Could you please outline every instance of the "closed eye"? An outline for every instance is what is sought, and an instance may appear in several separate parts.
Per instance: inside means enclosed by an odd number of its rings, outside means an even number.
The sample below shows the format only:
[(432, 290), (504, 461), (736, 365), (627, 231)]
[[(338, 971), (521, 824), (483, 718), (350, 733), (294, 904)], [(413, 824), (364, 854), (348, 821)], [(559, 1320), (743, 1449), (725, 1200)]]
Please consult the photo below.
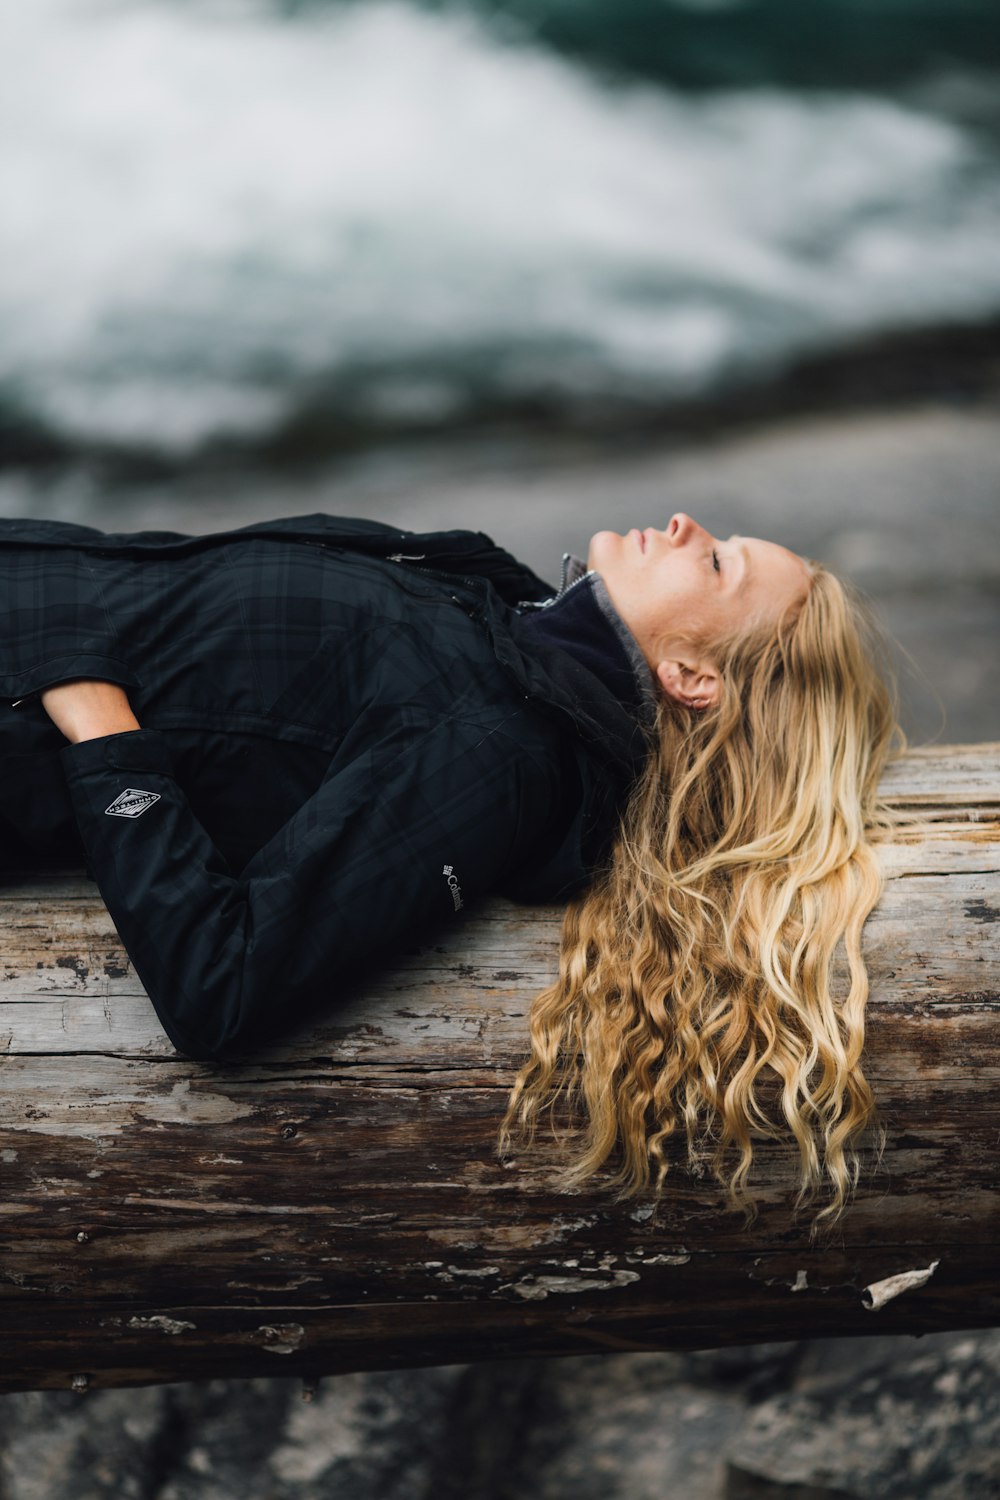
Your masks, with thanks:
[(712, 557), (713, 567), (716, 572), (721, 572), (721, 566), (718, 554), (716, 549), (712, 549)]

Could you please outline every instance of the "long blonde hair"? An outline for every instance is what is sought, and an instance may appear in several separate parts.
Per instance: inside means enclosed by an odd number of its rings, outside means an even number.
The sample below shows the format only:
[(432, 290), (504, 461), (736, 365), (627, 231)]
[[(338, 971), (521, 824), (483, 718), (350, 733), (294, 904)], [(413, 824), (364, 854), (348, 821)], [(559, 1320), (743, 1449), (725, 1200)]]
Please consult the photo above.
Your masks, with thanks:
[(894, 746), (903, 747), (882, 639), (859, 595), (815, 563), (806, 601), (778, 625), (717, 644), (723, 684), (719, 704), (699, 717), (662, 699), (649, 760), (630, 797), (609, 865), (564, 917), (558, 979), (535, 999), (530, 1021), (531, 1055), (516, 1080), (499, 1138), (502, 1155), (531, 1140), (545, 1118), (563, 1150), (562, 1186), (575, 1187), (612, 1162), (611, 1184), (624, 1197), (665, 1186), (672, 1136), (679, 1133), (695, 1172), (711, 1168), (735, 1205), (753, 1215), (750, 1175), (755, 1136), (793, 1140), (798, 1149), (800, 1205), (821, 1191), (826, 1201), (815, 1222), (837, 1218), (858, 1177), (857, 1139), (874, 1118), (873, 1098), (861, 1066), (869, 983), (861, 948), (862, 925), (881, 894), (883, 879), (873, 844), (894, 820), (877, 793), (881, 774)]

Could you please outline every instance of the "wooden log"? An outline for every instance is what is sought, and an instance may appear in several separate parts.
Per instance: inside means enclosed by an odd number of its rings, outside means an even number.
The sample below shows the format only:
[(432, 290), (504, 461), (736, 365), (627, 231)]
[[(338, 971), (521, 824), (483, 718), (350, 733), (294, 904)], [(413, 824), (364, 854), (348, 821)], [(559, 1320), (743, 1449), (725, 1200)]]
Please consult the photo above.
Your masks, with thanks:
[[(1000, 744), (913, 752), (890, 772), (885, 789), (897, 804), (922, 809), (930, 831), (898, 837), (884, 852), (889, 886), (865, 933), (873, 985), (867, 1065), (889, 1135), (885, 1155), (828, 1241), (815, 1243), (791, 1212), (795, 1161), (781, 1146), (760, 1148), (761, 1216), (748, 1232), (712, 1182), (677, 1172), (663, 1204), (617, 1204), (605, 1188), (558, 1195), (536, 1164), (498, 1165), (493, 1143), (509, 1085), (524, 1054), (528, 1006), (556, 970), (560, 911), (493, 902), (355, 992), (321, 1026), (251, 1060), (221, 1068), (181, 1060), (165, 1041), (93, 885), (76, 876), (42, 875), (1, 889), (0, 1166), (2, 1181), (0, 1390), (108, 1386), (207, 1377), (322, 1373), (512, 1356), (715, 1346), (810, 1335), (940, 1330), (1000, 1323), (997, 1252), (1000, 1122)], [(883, 1301), (877, 1284), (928, 1267)]]

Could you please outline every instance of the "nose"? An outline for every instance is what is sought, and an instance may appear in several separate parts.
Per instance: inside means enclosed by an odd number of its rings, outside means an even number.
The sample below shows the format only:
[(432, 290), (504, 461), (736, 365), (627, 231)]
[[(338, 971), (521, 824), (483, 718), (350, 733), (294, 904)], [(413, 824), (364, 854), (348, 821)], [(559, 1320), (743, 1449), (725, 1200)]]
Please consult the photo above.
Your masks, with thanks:
[(671, 518), (666, 529), (666, 535), (669, 542), (674, 546), (683, 546), (699, 535), (707, 537), (707, 533), (686, 513), (680, 512), (674, 514)]

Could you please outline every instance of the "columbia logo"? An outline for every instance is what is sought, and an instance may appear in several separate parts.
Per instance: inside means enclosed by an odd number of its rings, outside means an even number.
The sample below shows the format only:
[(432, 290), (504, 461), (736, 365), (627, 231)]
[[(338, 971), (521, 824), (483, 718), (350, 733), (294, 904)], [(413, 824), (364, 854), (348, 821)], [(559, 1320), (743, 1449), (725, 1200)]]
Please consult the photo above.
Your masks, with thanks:
[(443, 866), (443, 874), (446, 878), (450, 889), (454, 905), (454, 909), (456, 912), (462, 908), (464, 904), (459, 882), (453, 871), (453, 866), (447, 864)]
[(132, 788), (128, 788), (119, 795), (105, 810), (106, 815), (133, 818), (138, 817), (160, 798), (160, 794)]

